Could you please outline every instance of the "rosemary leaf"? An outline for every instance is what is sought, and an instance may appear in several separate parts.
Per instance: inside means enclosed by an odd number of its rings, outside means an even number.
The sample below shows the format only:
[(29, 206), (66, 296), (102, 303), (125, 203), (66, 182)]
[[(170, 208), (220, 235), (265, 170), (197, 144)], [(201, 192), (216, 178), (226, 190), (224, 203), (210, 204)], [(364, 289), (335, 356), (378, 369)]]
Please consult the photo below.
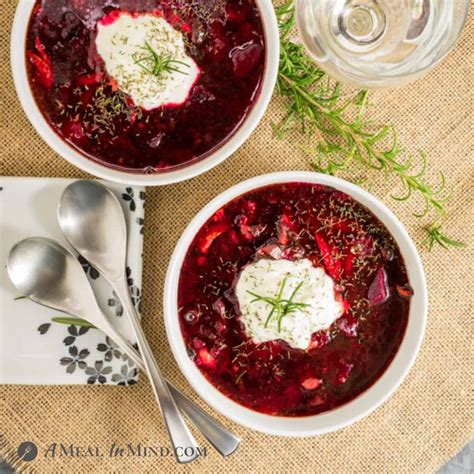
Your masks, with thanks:
[(248, 290), (247, 291), (249, 294), (255, 297), (251, 302), (252, 303), (259, 301), (264, 302), (271, 307), (271, 311), (269, 313), (265, 322), (264, 327), (267, 328), (274, 314), (276, 313), (278, 332), (281, 332), (283, 318), (289, 314), (309, 306), (308, 304), (295, 302), (293, 300), (300, 289), (304, 282), (302, 280), (293, 291), (289, 299), (283, 299), (283, 293), (287, 280), (286, 276), (281, 282), (279, 288), (275, 297), (270, 297), (262, 296)]
[(464, 248), (468, 246), (465, 243), (455, 240), (449, 238), (444, 235), (441, 231), (441, 225), (431, 225), (425, 229), (428, 235), (422, 243), (422, 244), (427, 246), (431, 251), (435, 244), (437, 244), (446, 249), (450, 246), (458, 248)]
[(57, 323), (69, 325), (73, 325), (86, 328), (95, 328), (95, 326), (84, 320), (76, 318), (70, 317), (54, 317), (53, 316), (52, 321)]
[(158, 53), (148, 42), (145, 42), (145, 46), (141, 48), (146, 52), (140, 55), (136, 53), (132, 55), (132, 58), (135, 63), (147, 73), (159, 77), (165, 72), (176, 72), (182, 74), (187, 75), (189, 74), (175, 66), (179, 65), (184, 66), (189, 68), (189, 65), (181, 61), (175, 60), (169, 55), (163, 56)]

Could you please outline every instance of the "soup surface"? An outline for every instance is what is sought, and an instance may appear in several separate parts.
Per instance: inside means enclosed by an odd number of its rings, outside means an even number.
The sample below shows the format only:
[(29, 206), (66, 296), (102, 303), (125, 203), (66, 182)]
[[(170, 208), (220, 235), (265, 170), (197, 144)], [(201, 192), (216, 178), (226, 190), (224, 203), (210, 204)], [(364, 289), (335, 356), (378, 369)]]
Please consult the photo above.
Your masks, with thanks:
[(26, 57), (29, 80), (36, 100), (47, 121), (59, 135), (88, 157), (103, 164), (124, 170), (146, 173), (162, 172), (204, 157), (227, 140), (245, 119), (258, 95), (264, 68), (264, 38), (261, 20), (254, 0), (106, 0), (69, 0), (61, 2), (50, 0), (37, 0), (28, 28)]
[(389, 232), (371, 212), (346, 194), (328, 187), (305, 183), (290, 183), (264, 187), (238, 197), (216, 212), (196, 235), (187, 253), (181, 270), (178, 293), (179, 319), (189, 355), (209, 381), (224, 394), (246, 407), (268, 414), (284, 416), (314, 415), (347, 403), (372, 385), (383, 373), (397, 352), (406, 328), (412, 293), (401, 254)]

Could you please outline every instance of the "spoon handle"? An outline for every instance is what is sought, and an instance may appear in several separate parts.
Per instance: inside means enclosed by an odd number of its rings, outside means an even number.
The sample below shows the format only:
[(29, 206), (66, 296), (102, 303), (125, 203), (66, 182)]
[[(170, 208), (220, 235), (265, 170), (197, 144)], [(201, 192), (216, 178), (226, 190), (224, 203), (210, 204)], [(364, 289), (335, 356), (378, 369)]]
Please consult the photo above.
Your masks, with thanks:
[(111, 282), (116, 293), (121, 301), (135, 337), (137, 341), (138, 347), (156, 399), (161, 410), (174, 450), (178, 462), (183, 463), (187, 463), (193, 460), (199, 455), (196, 442), (185, 421), (177, 407), (175, 402), (162, 375), (156, 360), (141, 327), (137, 314), (129, 293), (127, 283), (124, 278), (120, 280)]
[[(188, 398), (177, 388), (169, 382), (167, 382), (170, 391), (176, 403), (180, 409), (199, 430), (203, 435), (222, 456), (226, 457), (232, 454), (238, 447), (240, 443), (240, 439)], [(137, 366), (141, 371), (146, 373), (145, 367), (142, 359), (135, 348), (104, 318), (107, 324), (99, 328), (114, 341), (120, 348)]]
[(173, 385), (169, 382), (167, 382), (170, 390), (176, 402), (180, 408), (200, 431), (203, 435), (222, 456), (226, 457), (230, 455), (239, 447), (240, 439), (189, 399)]

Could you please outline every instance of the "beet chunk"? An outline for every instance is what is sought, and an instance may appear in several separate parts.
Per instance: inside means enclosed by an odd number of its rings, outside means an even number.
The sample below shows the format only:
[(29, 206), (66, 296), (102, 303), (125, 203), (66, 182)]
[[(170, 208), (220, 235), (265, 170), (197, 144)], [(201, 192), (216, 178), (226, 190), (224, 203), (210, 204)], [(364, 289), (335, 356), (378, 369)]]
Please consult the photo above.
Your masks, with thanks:
[(381, 267), (377, 272), (375, 277), (369, 288), (368, 294), (369, 304), (372, 306), (379, 305), (386, 302), (390, 296), (390, 290), (388, 284), (388, 278), (387, 273), (384, 267)]

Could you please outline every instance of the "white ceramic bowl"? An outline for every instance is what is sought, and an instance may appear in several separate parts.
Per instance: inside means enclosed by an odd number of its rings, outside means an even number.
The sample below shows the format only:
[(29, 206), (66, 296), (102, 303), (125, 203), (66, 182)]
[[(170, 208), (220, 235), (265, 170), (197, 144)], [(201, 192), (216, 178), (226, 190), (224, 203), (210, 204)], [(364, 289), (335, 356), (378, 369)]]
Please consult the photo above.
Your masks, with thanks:
[(35, 0), (19, 0), (14, 20), (11, 37), (11, 60), (13, 77), (17, 93), (23, 108), (30, 121), (44, 141), (55, 151), (74, 165), (91, 174), (107, 180), (128, 184), (141, 185), (162, 185), (182, 181), (198, 175), (210, 169), (223, 161), (238, 149), (247, 139), (259, 123), (270, 101), (276, 81), (279, 61), (279, 32), (274, 9), (270, 0), (256, 0), (261, 16), (264, 29), (266, 53), (264, 74), (260, 94), (251, 111), (239, 128), (231, 137), (208, 156), (200, 160), (178, 169), (152, 174), (129, 173), (107, 167), (84, 156), (62, 139), (50, 126), (39, 109), (33, 96), (28, 79), (26, 66), (25, 51), (27, 28)]
[[(252, 429), (274, 435), (289, 436), (306, 436), (326, 433), (342, 428), (355, 422), (369, 414), (388, 398), (398, 387), (406, 376), (416, 357), (423, 337), (427, 315), (427, 289), (423, 267), (414, 244), (401, 223), (389, 209), (372, 195), (355, 185), (337, 178), (312, 172), (296, 172), (273, 173), (256, 177), (236, 185), (218, 196), (203, 208), (190, 223), (182, 235), (171, 258), (166, 278), (164, 294), (164, 308), (166, 331), (173, 353), (182, 372), (198, 394), (212, 407), (235, 422)], [(327, 412), (313, 416), (301, 417), (283, 417), (267, 415), (253, 411), (235, 402), (218, 391), (203, 375), (193, 361), (188, 357), (178, 318), (177, 295), (179, 277), (183, 261), (188, 249), (196, 234), (202, 226), (217, 210), (236, 197), (254, 189), (273, 184), (287, 182), (306, 182), (327, 185), (346, 193), (372, 211), (386, 227), (397, 242), (405, 262), (410, 283), (414, 291), (411, 303), (407, 328), (400, 347), (392, 362), (380, 378), (368, 389), (349, 403)]]

